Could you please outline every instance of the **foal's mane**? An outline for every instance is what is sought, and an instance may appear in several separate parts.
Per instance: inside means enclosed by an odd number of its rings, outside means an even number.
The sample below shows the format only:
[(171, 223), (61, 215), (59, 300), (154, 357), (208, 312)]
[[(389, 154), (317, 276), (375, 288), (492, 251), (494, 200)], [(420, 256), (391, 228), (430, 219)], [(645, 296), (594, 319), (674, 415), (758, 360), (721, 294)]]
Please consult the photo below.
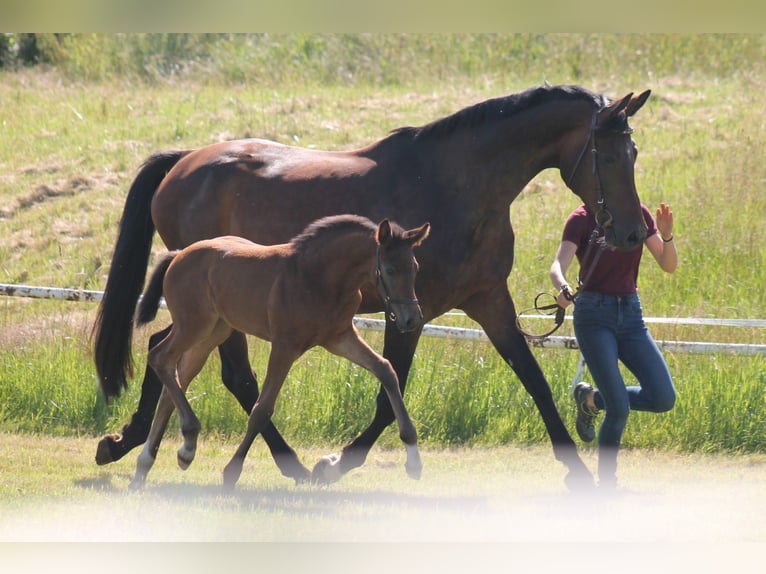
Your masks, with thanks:
[[(325, 239), (333, 235), (345, 234), (351, 232), (356, 231), (368, 233), (372, 235), (377, 228), (376, 224), (364, 217), (356, 215), (345, 214), (325, 217), (317, 220), (308, 225), (302, 232), (291, 240), (291, 242), (299, 253), (305, 251), (311, 242), (321, 238)], [(401, 229), (392, 222), (391, 227), (395, 236), (401, 233)]]
[(505, 96), (491, 99), (466, 107), (453, 114), (419, 127), (403, 127), (393, 131), (391, 135), (405, 135), (417, 139), (434, 138), (443, 137), (462, 127), (471, 127), (513, 116), (537, 106), (553, 102), (557, 100), (582, 100), (591, 102), (597, 110), (609, 103), (604, 96), (592, 92), (580, 86), (568, 85), (553, 86), (543, 85)]

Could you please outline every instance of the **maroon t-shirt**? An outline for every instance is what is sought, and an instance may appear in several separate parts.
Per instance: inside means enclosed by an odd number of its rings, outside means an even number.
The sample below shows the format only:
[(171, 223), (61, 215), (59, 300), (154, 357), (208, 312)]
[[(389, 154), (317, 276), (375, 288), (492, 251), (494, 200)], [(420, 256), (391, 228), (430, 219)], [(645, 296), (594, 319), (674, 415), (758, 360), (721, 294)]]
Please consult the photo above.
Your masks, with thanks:
[[(629, 251), (621, 251), (606, 245), (602, 229), (593, 246), (588, 253), (589, 240), (596, 225), (595, 216), (582, 205), (571, 213), (566, 222), (561, 239), (577, 244), (576, 256), (580, 265), (580, 279), (587, 279), (587, 284), (581, 288), (607, 295), (619, 296), (634, 294), (637, 290), (637, 281), (640, 262), (643, 250), (643, 244)], [(644, 219), (648, 228), (647, 237), (654, 235), (657, 231), (656, 223), (649, 209), (642, 204)], [(599, 250), (601, 251), (595, 266), (591, 271), (593, 261)], [(582, 260), (587, 255), (587, 260)]]

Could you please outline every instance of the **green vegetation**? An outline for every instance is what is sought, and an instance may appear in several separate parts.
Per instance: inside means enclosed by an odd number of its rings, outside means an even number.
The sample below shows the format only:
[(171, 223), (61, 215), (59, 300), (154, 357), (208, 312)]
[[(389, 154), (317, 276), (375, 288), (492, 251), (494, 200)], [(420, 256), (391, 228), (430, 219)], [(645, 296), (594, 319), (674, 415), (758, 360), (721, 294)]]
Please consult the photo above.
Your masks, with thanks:
[[(762, 88), (766, 79), (766, 36), (734, 35), (67, 35), (30, 37), (6, 33), (0, 43), (0, 282), (102, 289), (127, 189), (142, 161), (156, 149), (198, 147), (218, 140), (252, 136), (325, 149), (359, 148), (398, 127), (423, 124), (476, 102), (542, 83), (576, 83), (614, 97), (651, 88), (654, 95), (632, 122), (640, 151), (636, 178), (642, 198), (650, 207), (667, 200), (677, 215), (676, 233), (682, 264), (672, 277), (647, 264), (639, 281), (648, 316), (766, 318), (766, 224), (766, 141)], [(0, 299), (0, 427), (4, 431), (89, 436), (118, 430), (136, 407), (141, 370), (126, 395), (108, 407), (99, 396), (87, 340), (96, 305), (12, 299)], [(433, 446), (523, 444), (547, 441), (537, 410), (508, 367), (488, 344), (422, 339), (405, 396), (424, 442)], [(762, 357), (670, 355), (669, 361), (680, 394), (676, 410), (664, 416), (633, 414), (625, 439), (627, 445), (682, 451), (766, 452), (765, 370)], [(280, 399), (276, 419), (288, 439), (302, 445), (341, 444), (358, 433), (371, 417), (378, 385), (367, 374), (317, 349), (296, 364)], [(508, 283), (520, 308), (528, 306), (538, 291), (549, 289), (548, 271), (564, 218), (577, 202), (554, 170), (540, 174), (510, 209), (517, 236), (516, 265)], [(246, 417), (220, 383), (215, 357), (189, 390), (205, 431), (240, 436)], [(575, 428), (568, 389), (578, 359), (572, 351), (536, 350), (569, 428)], [(652, 325), (656, 338), (763, 343), (763, 329), (683, 327)], [(268, 346), (252, 341), (254, 369), (263, 374)], [(138, 333), (134, 356), (143, 369), (147, 332)], [(364, 335), (377, 349), (383, 346), (379, 333)], [(383, 444), (398, 445), (394, 430), (385, 435)], [(442, 321), (474, 327), (465, 319), (449, 317)]]

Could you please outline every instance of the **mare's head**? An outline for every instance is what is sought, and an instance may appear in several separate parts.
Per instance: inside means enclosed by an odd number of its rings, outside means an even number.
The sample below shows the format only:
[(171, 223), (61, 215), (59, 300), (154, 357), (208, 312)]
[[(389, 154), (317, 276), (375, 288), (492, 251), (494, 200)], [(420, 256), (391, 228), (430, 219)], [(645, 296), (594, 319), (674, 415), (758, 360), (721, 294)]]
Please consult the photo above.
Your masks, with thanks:
[(583, 201), (587, 208), (596, 215), (597, 220), (604, 228), (607, 243), (623, 250), (629, 250), (643, 243), (647, 232), (634, 179), (634, 166), (637, 155), (637, 148), (631, 136), (632, 130), (627, 121), (644, 105), (650, 94), (648, 90), (637, 96), (630, 93), (621, 99), (596, 106), (588, 117), (583, 116), (583, 120), (567, 139), (560, 156), (561, 173), (567, 184)]
[(379, 294), (384, 301), (387, 317), (394, 322), (399, 330), (403, 332), (412, 331), (422, 326), (423, 316), (415, 292), (415, 281), (418, 265), (412, 250), (425, 240), (430, 231), (430, 224), (426, 223), (414, 229), (405, 230), (384, 218), (378, 226), (375, 233), (375, 240), (378, 245), (377, 252), (376, 282)]

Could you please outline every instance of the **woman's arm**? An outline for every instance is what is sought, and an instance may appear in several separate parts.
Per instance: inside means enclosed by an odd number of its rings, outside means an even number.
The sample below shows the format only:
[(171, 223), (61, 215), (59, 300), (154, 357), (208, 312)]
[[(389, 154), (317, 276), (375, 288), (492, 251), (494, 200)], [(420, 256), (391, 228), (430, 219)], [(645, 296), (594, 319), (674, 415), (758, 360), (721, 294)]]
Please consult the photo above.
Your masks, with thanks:
[(658, 233), (648, 238), (645, 243), (647, 247), (657, 262), (664, 271), (671, 273), (675, 271), (678, 265), (678, 255), (673, 235), (673, 214), (668, 205), (661, 203), (659, 208), (656, 213), (656, 221)]
[(556, 303), (564, 309), (572, 303), (571, 297), (575, 292), (569, 285), (566, 279), (566, 273), (573, 260), (576, 253), (577, 247), (576, 243), (564, 240), (560, 244), (550, 269), (550, 277), (554, 287), (559, 292)]

